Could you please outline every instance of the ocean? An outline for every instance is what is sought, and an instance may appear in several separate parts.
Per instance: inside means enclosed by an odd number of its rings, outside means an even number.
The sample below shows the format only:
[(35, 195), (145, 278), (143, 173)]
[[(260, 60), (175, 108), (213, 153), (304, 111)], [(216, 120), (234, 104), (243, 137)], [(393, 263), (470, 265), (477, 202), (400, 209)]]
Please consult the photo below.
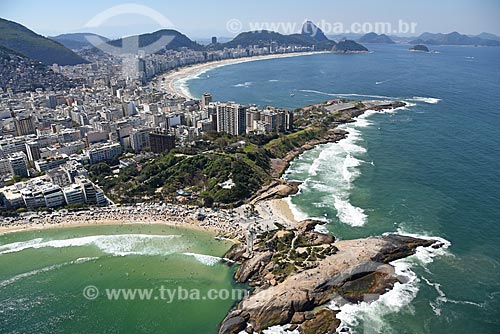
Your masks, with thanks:
[[(286, 172), (286, 178), (303, 182), (298, 194), (289, 199), (297, 218), (310, 217), (327, 221), (326, 228), (338, 238), (347, 239), (397, 232), (439, 238), (446, 244), (445, 249), (431, 252), (421, 251), (416, 256), (395, 262), (398, 273), (407, 280), (374, 303), (340, 307), (342, 324), (357, 333), (498, 333), (500, 328), (500, 150), (500, 48), (434, 47), (439, 53), (425, 54), (409, 53), (406, 45), (368, 45), (373, 53), (354, 55), (321, 54), (234, 64), (210, 70), (180, 82), (194, 97), (210, 91), (215, 99), (294, 108), (338, 97), (357, 99), (400, 99), (408, 102), (408, 106), (391, 112), (365, 114), (355, 123), (344, 126), (351, 134), (338, 144), (321, 145), (297, 158)], [(199, 288), (203, 294), (210, 290), (241, 288), (232, 282), (233, 268), (217, 261), (232, 244), (216, 240), (208, 233), (157, 225), (127, 225), (123, 226), (91, 226), (24, 232), (0, 235), (0, 333), (216, 333), (218, 325), (235, 301), (231, 299), (166, 302), (162, 300), (107, 300), (101, 295), (106, 288)], [(101, 296), (89, 301), (81, 293), (89, 285), (97, 286)]]
[[(234, 268), (220, 262), (220, 258), (233, 243), (215, 239), (212, 233), (156, 224), (146, 225), (132, 224), (130, 225), (87, 226), (29, 231), (0, 235), (0, 333), (132, 333), (216, 333), (220, 322), (234, 303), (232, 292), (243, 290), (232, 282)], [(126, 297), (122, 293), (119, 298), (105, 289), (152, 290), (149, 298), (147, 292)], [(231, 293), (212, 299), (206, 299), (212, 289)], [(88, 287), (96, 287), (99, 295), (91, 294)]]
[(327, 227), (337, 238), (348, 239), (394, 232), (443, 238), (448, 249), (430, 254), (420, 253), (416, 256), (396, 263), (397, 270), (409, 281), (375, 303), (341, 308), (342, 324), (359, 333), (500, 333), (500, 161), (500, 48), (434, 46), (435, 53), (409, 53), (406, 45), (367, 45), (372, 53), (351, 55), (323, 54), (229, 65), (206, 72), (185, 82), (193, 97), (209, 91), (216, 100), (294, 108), (335, 98), (362, 99), (398, 99), (408, 102), (408, 107), (382, 113), (369, 112), (359, 118), (357, 122), (343, 127), (350, 132), (348, 139), (336, 144), (321, 145), (294, 160), (285, 174), (286, 178), (303, 182), (299, 193), (289, 199), (297, 219), (314, 218), (328, 221)]

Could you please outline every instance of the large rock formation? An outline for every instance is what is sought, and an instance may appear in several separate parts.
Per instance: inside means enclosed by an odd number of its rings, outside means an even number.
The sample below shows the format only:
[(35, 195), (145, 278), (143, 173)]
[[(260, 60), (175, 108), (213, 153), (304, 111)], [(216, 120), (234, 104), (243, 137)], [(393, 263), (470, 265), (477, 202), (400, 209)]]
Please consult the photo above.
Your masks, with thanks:
[(328, 39), (320, 28), (310, 21), (305, 21), (302, 27), (301, 34), (305, 36), (307, 36), (313, 39), (318, 42), (328, 41)]
[(340, 322), (335, 317), (335, 312), (324, 308), (318, 312), (318, 307), (323, 306), (333, 300), (345, 302), (356, 302), (364, 300), (365, 296), (381, 295), (400, 281), (389, 262), (412, 255), (418, 247), (441, 246), (435, 240), (427, 240), (398, 235), (391, 235), (354, 240), (335, 241), (332, 236), (314, 232), (315, 221), (301, 222), (295, 229), (273, 231), (262, 234), (257, 240), (252, 258), (242, 251), (243, 245), (236, 245), (225, 256), (242, 264), (235, 274), (236, 281), (249, 283), (254, 289), (252, 293), (240, 302), (232, 312), (227, 315), (220, 328), (220, 334), (238, 333), (243, 328), (242, 319), (251, 325), (251, 332), (258, 332), (271, 326), (294, 323), (302, 333), (335, 333)]
[(417, 44), (417, 45), (410, 47), (409, 50), (411, 52), (429, 52), (429, 48), (428, 50), (427, 46), (421, 44)]
[(332, 49), (333, 52), (338, 53), (364, 53), (368, 52), (368, 49), (362, 45), (351, 40), (345, 40), (338, 42)]

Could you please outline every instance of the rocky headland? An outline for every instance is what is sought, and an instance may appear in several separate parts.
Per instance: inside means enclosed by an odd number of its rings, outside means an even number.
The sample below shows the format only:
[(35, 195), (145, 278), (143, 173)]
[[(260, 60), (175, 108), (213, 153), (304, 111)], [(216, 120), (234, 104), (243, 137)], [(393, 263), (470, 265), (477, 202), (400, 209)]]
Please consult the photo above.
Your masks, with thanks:
[(314, 229), (320, 222), (307, 220), (287, 229), (282, 227), (259, 235), (251, 247), (245, 244), (235, 244), (224, 257), (241, 264), (233, 277), (237, 282), (248, 284), (253, 291), (237, 304), (221, 323), (219, 333), (224, 334), (239, 333), (243, 331), (250, 333), (259, 333), (266, 328), (276, 325), (292, 324), (291, 328), (305, 334), (337, 333), (341, 321), (335, 317), (337, 312), (326, 307), (332, 300), (341, 303), (355, 303), (365, 300), (373, 301), (375, 296), (381, 295), (390, 290), (397, 282), (404, 283), (404, 278), (397, 276), (390, 262), (413, 255), (419, 247), (431, 247), (438, 248), (442, 246), (439, 241), (414, 238), (395, 234), (364, 239), (336, 241), (332, 235), (318, 232)]

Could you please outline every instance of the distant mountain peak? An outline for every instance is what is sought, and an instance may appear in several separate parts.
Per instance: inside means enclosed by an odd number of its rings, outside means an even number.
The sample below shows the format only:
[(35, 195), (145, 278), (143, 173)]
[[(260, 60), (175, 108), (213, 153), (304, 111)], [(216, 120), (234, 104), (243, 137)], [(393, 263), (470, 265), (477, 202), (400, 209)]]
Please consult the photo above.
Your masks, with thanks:
[(439, 33), (438, 34), (428, 33), (427, 32), (422, 34), (415, 40), (410, 42), (413, 44), (443, 45), (470, 45), (493, 46), (500, 46), (500, 42), (498, 40), (490, 39), (486, 39), (478, 37), (472, 37), (458, 33), (455, 31), (447, 34), (443, 34)]
[(370, 32), (358, 39), (359, 42), (364, 43), (373, 43), (390, 44), (394, 44), (395, 42), (385, 34), (380, 34), (380, 35), (374, 32)]
[(328, 41), (328, 39), (320, 28), (311, 21), (307, 20), (306, 20), (302, 26), (301, 35), (307, 36), (313, 39), (318, 42), (327, 41)]
[(203, 46), (190, 39), (185, 35), (175, 30), (169, 29), (163, 29), (150, 33), (148, 33), (121, 38), (107, 42), (106, 44), (113, 47), (122, 48), (122, 52), (135, 53), (134, 49), (128, 50), (127, 47), (134, 47), (134, 42), (139, 44), (135, 46), (150, 53), (154, 53), (158, 51), (166, 49), (173, 50), (185, 47), (197, 51), (203, 50)]
[(74, 50), (78, 50), (87, 47), (93, 46), (93, 44), (89, 41), (88, 37), (96, 37), (105, 42), (109, 41), (109, 39), (105, 37), (92, 33), (65, 33), (67, 34), (62, 34), (55, 36), (47, 37), (65, 46), (70, 49)]

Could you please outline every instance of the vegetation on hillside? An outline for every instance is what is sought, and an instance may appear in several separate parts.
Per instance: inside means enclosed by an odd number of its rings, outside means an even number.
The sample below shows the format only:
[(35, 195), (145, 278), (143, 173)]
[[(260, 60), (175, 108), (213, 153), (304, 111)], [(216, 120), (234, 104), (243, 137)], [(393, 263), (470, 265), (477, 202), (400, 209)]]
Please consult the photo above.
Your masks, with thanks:
[(224, 204), (231, 204), (240, 202), (249, 197), (264, 184), (268, 181), (270, 177), (266, 170), (269, 166), (269, 159), (263, 150), (252, 144), (249, 144), (233, 152), (227, 151), (191, 155), (180, 154), (176, 149), (155, 159), (143, 162), (138, 166), (130, 166), (121, 169), (120, 173), (114, 175), (113, 170), (106, 162), (90, 166), (90, 177), (98, 184), (114, 199), (119, 202), (137, 202), (147, 200), (171, 200), (178, 199), (190, 201), (196, 204), (211, 206), (215, 203)]
[(73, 65), (87, 62), (84, 59), (59, 43), (37, 34), (25, 27), (17, 23), (0, 18), (0, 45), (22, 54), (30, 58), (41, 62), (48, 65), (56, 64), (63, 65)]

